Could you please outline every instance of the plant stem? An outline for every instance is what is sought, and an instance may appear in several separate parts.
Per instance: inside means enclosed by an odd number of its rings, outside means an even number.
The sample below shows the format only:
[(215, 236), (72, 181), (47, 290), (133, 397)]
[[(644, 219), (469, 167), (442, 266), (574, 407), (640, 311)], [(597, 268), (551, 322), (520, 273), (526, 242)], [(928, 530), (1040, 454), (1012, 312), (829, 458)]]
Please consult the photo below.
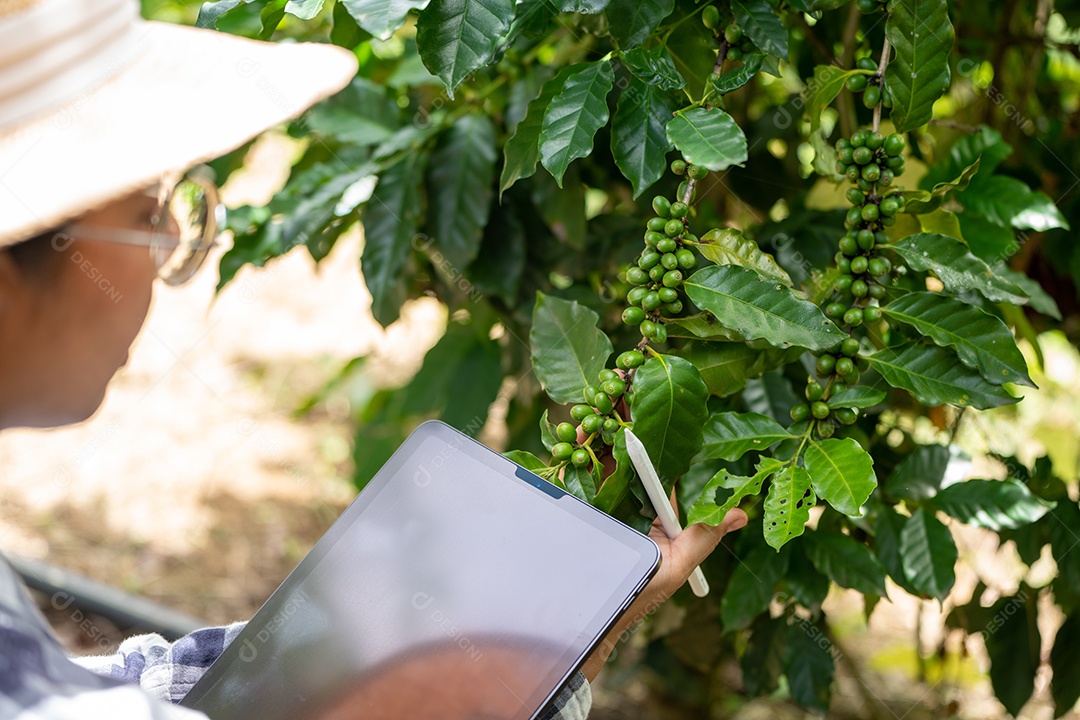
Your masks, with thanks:
[[(881, 56), (876, 74), (875, 75), (879, 82), (879, 86), (883, 87), (883, 77), (889, 61), (889, 57), (891, 50), (890, 40), (886, 37), (883, 42)], [(881, 114), (883, 103), (881, 100), (874, 108), (872, 128), (874, 132), (878, 131), (880, 126)]]

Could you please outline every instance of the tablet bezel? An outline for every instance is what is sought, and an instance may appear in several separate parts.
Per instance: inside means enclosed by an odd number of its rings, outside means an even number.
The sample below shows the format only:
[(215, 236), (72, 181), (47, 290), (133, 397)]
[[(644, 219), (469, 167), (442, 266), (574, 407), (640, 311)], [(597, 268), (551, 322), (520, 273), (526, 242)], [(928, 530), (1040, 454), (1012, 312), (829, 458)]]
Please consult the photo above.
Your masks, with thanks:
[[(466, 452), (471, 459), (484, 464), (509, 480), (534, 488), (538, 499), (554, 503), (562, 510), (617, 540), (638, 554), (640, 559), (622, 585), (615, 589), (590, 622), (595, 625), (599, 619), (601, 629), (574, 659), (574, 648), (568, 648), (560, 658), (560, 664), (568, 662), (569, 667), (529, 718), (535, 720), (596, 649), (618, 620), (658, 571), (661, 559), (659, 548), (651, 539), (441, 421), (428, 421), (418, 426), (343, 512), (311, 550), (266, 601), (244, 629), (222, 653), (182, 700), (181, 705), (199, 710), (199, 702), (209, 695), (224, 678), (227, 671), (241, 653), (245, 640), (257, 635), (260, 628), (274, 621), (278, 596), (288, 597), (292, 587), (306, 580), (324, 557), (346, 536), (366, 508), (413, 457), (416, 450), (429, 438), (444, 440), (450, 452)], [(431, 472), (422, 465), (416, 472), (415, 481), (423, 482), (422, 472)]]

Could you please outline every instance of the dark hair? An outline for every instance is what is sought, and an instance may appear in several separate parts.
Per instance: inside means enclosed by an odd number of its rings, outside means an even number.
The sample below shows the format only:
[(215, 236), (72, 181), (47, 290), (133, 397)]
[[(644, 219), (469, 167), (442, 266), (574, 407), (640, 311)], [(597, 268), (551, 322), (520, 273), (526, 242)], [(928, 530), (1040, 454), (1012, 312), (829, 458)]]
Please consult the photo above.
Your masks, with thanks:
[(60, 228), (55, 228), (4, 249), (24, 274), (34, 276), (41, 276), (46, 274), (54, 267), (59, 254), (53, 244), (53, 240), (60, 231)]

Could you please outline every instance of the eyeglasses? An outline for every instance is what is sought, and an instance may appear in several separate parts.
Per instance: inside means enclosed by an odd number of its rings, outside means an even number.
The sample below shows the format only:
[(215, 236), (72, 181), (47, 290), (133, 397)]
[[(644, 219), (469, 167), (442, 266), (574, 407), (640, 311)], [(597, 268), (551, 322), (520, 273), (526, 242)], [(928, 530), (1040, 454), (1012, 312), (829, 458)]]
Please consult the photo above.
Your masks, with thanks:
[(211, 249), (216, 246), (219, 229), (225, 224), (225, 209), (220, 200), (219, 191), (202, 168), (196, 168), (174, 182), (164, 182), (150, 192), (157, 198), (156, 208), (149, 218), (147, 230), (127, 228), (113, 228), (77, 223), (68, 226), (68, 231), (74, 238), (149, 247), (160, 279), (170, 286), (179, 286), (188, 281), (204, 263)]

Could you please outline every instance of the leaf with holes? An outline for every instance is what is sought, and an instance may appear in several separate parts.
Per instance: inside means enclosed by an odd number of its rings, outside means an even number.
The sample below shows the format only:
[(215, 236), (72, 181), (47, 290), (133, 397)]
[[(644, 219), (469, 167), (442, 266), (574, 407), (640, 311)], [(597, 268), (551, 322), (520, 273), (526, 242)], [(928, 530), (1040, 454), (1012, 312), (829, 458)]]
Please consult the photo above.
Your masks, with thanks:
[(887, 348), (867, 357), (872, 367), (892, 386), (912, 393), (919, 402), (929, 407), (946, 404), (981, 409), (987, 409), (1018, 402), (1018, 398), (1012, 396), (1000, 386), (987, 382), (979, 372), (961, 363), (952, 350), (932, 345), (920, 344), (906, 344), (891, 348)]
[(428, 182), (428, 193), (434, 243), (457, 272), (469, 265), (479, 252), (483, 229), (489, 217), (497, 152), (494, 126), (485, 114), (471, 113), (460, 117), (441, 138), (432, 154)]
[(530, 334), (531, 355), (534, 369), (544, 389), (553, 400), (560, 403), (584, 402), (582, 392), (586, 386), (596, 382), (597, 375), (605, 366), (613, 348), (609, 339), (597, 326), (599, 316), (592, 310), (575, 302), (538, 293)]
[(708, 391), (696, 368), (684, 358), (668, 355), (660, 355), (651, 358), (636, 370), (633, 380), (631, 415), (634, 422), (633, 430), (645, 446), (665, 488), (669, 493), (675, 480), (686, 472), (702, 444), (702, 429), (708, 414), (706, 405)]
[(1035, 495), (1023, 484), (1013, 480), (995, 480), (974, 479), (944, 487), (926, 504), (966, 524), (998, 531), (1017, 528), (1037, 521), (1057, 505)]
[(804, 453), (803, 462), (810, 475), (812, 485), (818, 497), (826, 501), (839, 512), (854, 517), (860, 516), (860, 510), (877, 484), (871, 456), (852, 438), (839, 439), (809, 440)]
[(1024, 291), (1014, 283), (996, 275), (984, 261), (972, 255), (962, 241), (945, 235), (934, 233), (918, 233), (892, 243), (889, 247), (901, 256), (913, 270), (932, 272), (950, 291), (958, 294), (973, 290), (978, 292), (992, 302), (1003, 302), (1020, 305), (1029, 301)]
[(1009, 382), (1035, 387), (1027, 372), (1026, 362), (1007, 326), (999, 319), (974, 306), (945, 295), (927, 292), (912, 292), (898, 298), (881, 309), (888, 319), (909, 325), (941, 346), (953, 347), (964, 364), (977, 370), (990, 383), (1000, 385)]
[(737, 265), (754, 270), (766, 278), (777, 280), (790, 287), (794, 284), (787, 272), (781, 268), (772, 255), (761, 250), (758, 244), (753, 240), (744, 236), (739, 230), (730, 228), (720, 228), (711, 230), (701, 237), (697, 249), (706, 259), (718, 265)]
[(750, 450), (762, 452), (778, 442), (795, 437), (789, 431), (767, 416), (755, 413), (722, 412), (710, 417), (704, 429), (704, 441), (702, 452), (704, 458), (719, 458), (734, 462)]
[(769, 2), (765, 0), (731, 0), (731, 10), (737, 23), (758, 48), (780, 59), (788, 59), (788, 31)]
[(699, 307), (710, 312), (727, 326), (739, 332), (747, 339), (763, 339), (771, 344), (782, 347), (793, 345), (815, 350), (829, 349), (839, 343), (845, 334), (825, 317), (816, 305), (795, 295), (779, 281), (766, 279), (754, 270), (732, 265), (705, 267), (683, 282), (687, 294)]
[(766, 457), (761, 459), (753, 476), (747, 477), (732, 474), (727, 469), (721, 469), (707, 482), (700, 495), (690, 507), (687, 514), (689, 524), (702, 523), (713, 525), (719, 525), (729, 511), (735, 508), (746, 497), (759, 494), (764, 480), (783, 466), (782, 462)]
[(958, 558), (958, 552), (950, 530), (935, 517), (932, 511), (919, 507), (903, 526), (900, 539), (900, 553), (903, 570), (908, 583), (922, 595), (943, 601), (955, 583), (955, 564)]
[(443, 80), (450, 98), (454, 99), (454, 90), (471, 72), (486, 65), (490, 62), (501, 39), (509, 29), (515, 13), (515, 0), (434, 0), (420, 13), (416, 25), (416, 41), (423, 64), (430, 72)]
[(602, 60), (586, 65), (567, 77), (561, 90), (553, 99), (546, 110), (539, 139), (540, 160), (555, 178), (560, 188), (566, 169), (573, 160), (589, 155), (592, 151), (594, 136), (599, 129), (608, 123), (609, 116), (606, 98), (613, 86), (614, 76), (610, 61)]
[(897, 132), (908, 132), (928, 122), (932, 117), (934, 103), (948, 90), (951, 79), (949, 61), (954, 39), (954, 32), (948, 13), (948, 0), (889, 0), (885, 34), (893, 49), (893, 55), (884, 75), (884, 83), (893, 100), (891, 117)]
[(747, 160), (747, 140), (742, 130), (731, 116), (719, 109), (694, 108), (678, 114), (668, 123), (667, 130), (668, 139), (680, 151), (687, 162), (714, 171), (722, 171), (734, 165), (740, 165)]
[(816, 501), (811, 485), (810, 476), (804, 468), (794, 465), (789, 465), (773, 477), (769, 492), (764, 502), (764, 538), (769, 545), (778, 550), (786, 543), (792, 539), (803, 534), (805, 526), (809, 519), (809, 511), (814, 505)]
[(632, 77), (629, 83), (620, 95), (612, 123), (611, 142), (615, 163), (626, 178), (631, 181), (634, 199), (661, 178), (665, 170), (665, 157), (671, 147), (666, 134), (666, 127), (677, 105), (668, 93), (659, 87), (648, 84)]

